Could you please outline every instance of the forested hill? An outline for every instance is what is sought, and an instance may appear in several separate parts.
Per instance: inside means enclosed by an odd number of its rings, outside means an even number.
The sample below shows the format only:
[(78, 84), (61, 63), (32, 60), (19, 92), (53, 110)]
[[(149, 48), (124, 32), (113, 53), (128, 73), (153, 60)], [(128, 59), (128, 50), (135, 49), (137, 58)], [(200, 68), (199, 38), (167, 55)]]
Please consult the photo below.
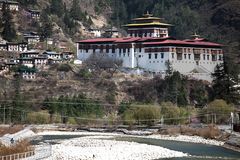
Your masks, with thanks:
[[(28, 9), (29, 8), (43, 10), (40, 26), (35, 24), (29, 24), (33, 26), (31, 27), (40, 28), (36, 31), (41, 31), (49, 34), (43, 36), (52, 36), (50, 26), (47, 24), (52, 23), (55, 29), (58, 28), (57, 32), (61, 31), (65, 37), (74, 41), (81, 39), (86, 38), (82, 32), (83, 26), (87, 29), (91, 27), (96, 28), (115, 26), (119, 28), (124, 24), (128, 23), (132, 18), (139, 17), (148, 11), (158, 17), (163, 17), (165, 21), (174, 25), (171, 29), (170, 35), (177, 38), (183, 39), (188, 38), (195, 32), (203, 37), (216, 42), (223, 43), (226, 47), (226, 53), (231, 57), (234, 62), (239, 62), (240, 56), (239, 57), (240, 43), (240, 0), (17, 0), (20, 4), (22, 8)], [(17, 24), (18, 28), (28, 28), (26, 27), (20, 27), (23, 25)], [(20, 19), (19, 22), (23, 22), (25, 21)]]
[(196, 32), (201, 35), (201, 36), (210, 40), (222, 43), (228, 46), (227, 48), (230, 55), (236, 59), (239, 54), (240, 46), (240, 1), (238, 0), (112, 0), (112, 7), (114, 11), (112, 16), (112, 20), (116, 22), (119, 26), (127, 22), (132, 18), (140, 16), (148, 11), (154, 14), (154, 16), (165, 18), (166, 21), (174, 25), (171, 32), (171, 36), (182, 39), (189, 38), (189, 36)]

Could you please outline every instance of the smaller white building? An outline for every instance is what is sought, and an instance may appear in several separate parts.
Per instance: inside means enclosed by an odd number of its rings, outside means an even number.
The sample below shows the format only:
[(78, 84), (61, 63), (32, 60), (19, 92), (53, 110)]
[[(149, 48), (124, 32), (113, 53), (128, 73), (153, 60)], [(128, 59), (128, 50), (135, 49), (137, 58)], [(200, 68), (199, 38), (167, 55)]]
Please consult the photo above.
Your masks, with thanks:
[(15, 1), (5, 0), (0, 0), (0, 9), (1, 11), (4, 5), (6, 6), (4, 7), (9, 7), (9, 10), (12, 11), (19, 11), (19, 3)]
[(57, 53), (53, 51), (47, 51), (42, 54), (45, 55), (46, 55), (48, 59), (57, 60), (62, 60), (62, 57), (60, 53)]
[(94, 29), (92, 28), (87, 31), (92, 35), (90, 36), (92, 36), (96, 38), (103, 36), (102, 35), (101, 30), (99, 29), (94, 28), (96, 29)]
[(24, 36), (23, 36), (25, 40), (28, 44), (35, 44), (40, 42), (40, 36), (38, 34), (32, 33), (27, 33), (29, 34), (24, 34)]
[(28, 44), (24, 42), (20, 43), (18, 43), (8, 42), (7, 44), (6, 42), (7, 51), (12, 52), (24, 52), (28, 50)]
[(27, 11), (29, 12), (32, 19), (39, 20), (40, 18), (41, 11), (40, 10), (36, 10), (30, 9)]
[(21, 73), (21, 77), (25, 80), (35, 80), (36, 78), (36, 72), (30, 72), (26, 71)]

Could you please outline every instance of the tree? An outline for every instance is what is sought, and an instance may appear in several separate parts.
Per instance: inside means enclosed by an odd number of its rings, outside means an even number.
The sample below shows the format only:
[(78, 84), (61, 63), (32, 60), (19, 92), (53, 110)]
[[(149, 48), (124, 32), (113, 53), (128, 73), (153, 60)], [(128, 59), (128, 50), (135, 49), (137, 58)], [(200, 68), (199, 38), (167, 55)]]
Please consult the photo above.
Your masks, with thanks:
[(37, 5), (37, 0), (18, 0), (19, 3), (24, 6), (35, 5)]
[(50, 37), (51, 37), (53, 30), (53, 26), (52, 22), (47, 13), (47, 8), (46, 10), (42, 12), (40, 19), (41, 23), (42, 21), (40, 28), (39, 27), (39, 31), (41, 38), (42, 39), (46, 39)]
[(64, 5), (62, 1), (63, 0), (52, 0), (51, 3), (50, 10), (52, 14), (56, 14), (58, 17), (62, 17), (62, 16), (64, 13)]
[(117, 70), (118, 69), (122, 66), (122, 60), (117, 59), (113, 59), (110, 57), (109, 57), (103, 53), (104, 54), (92, 54), (86, 61), (86, 63), (87, 67), (98, 72), (97, 74), (99, 74), (99, 71), (103, 70), (107, 70), (111, 75), (112, 77), (113, 75)]
[(83, 14), (81, 11), (80, 4), (79, 5), (79, 0), (73, 0), (72, 6), (70, 10), (70, 15), (73, 19), (78, 20), (82, 20), (84, 15)]
[(67, 30), (68, 28), (70, 32), (71, 31), (73, 27), (74, 29), (75, 25), (74, 21), (70, 16), (68, 12), (67, 11), (64, 15), (63, 22), (65, 23), (66, 27)]
[(15, 24), (14, 24), (12, 15), (8, 5), (5, 3), (3, 3), (2, 10), (2, 24), (3, 28), (2, 35), (3, 39), (8, 40), (6, 41), (11, 41), (15, 40), (17, 36), (15, 28)]
[(230, 72), (229, 71), (227, 63), (225, 62), (221, 64), (216, 66), (215, 72), (212, 74), (213, 80), (213, 86), (212, 84), (213, 92), (213, 98), (216, 99), (223, 99), (230, 103), (239, 103), (240, 98), (240, 94), (239, 79), (238, 75), (235, 75)]

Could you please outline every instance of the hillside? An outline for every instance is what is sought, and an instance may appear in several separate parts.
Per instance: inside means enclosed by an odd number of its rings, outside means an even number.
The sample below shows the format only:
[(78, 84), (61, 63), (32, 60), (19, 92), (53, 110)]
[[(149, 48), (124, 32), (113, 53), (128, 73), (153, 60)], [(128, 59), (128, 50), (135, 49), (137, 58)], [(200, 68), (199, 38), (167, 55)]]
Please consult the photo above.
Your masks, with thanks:
[(226, 53), (236, 61), (237, 57), (240, 53), (239, 54), (240, 38), (240, 0), (227, 0), (229, 1), (221, 0), (158, 0), (130, 0), (132, 1), (124, 0), (119, 1), (113, 1), (112, 6), (114, 11), (112, 16), (112, 20), (120, 26), (130, 21), (131, 18), (138, 17), (147, 11), (152, 12), (155, 16), (164, 18), (168, 22), (174, 25), (172, 28), (171, 35), (177, 38), (184, 39), (188, 38), (195, 32), (208, 39), (212, 41), (223, 43), (226, 47)]
[[(132, 18), (139, 17), (148, 11), (158, 17), (162, 17), (167, 22), (173, 24), (169, 35), (181, 39), (185, 39), (196, 33), (209, 40), (224, 44), (226, 56), (226, 70), (221, 70), (224, 78), (226, 72), (233, 76), (239, 75), (240, 71), (239, 61), (240, 33), (240, 2), (237, 0), (197, 0), (193, 1), (189, 0), (18, 0), (20, 7), (19, 11), (12, 14), (12, 18), (8, 15), (11, 28), (13, 32), (15, 31), (17, 36), (13, 35), (9, 37), (9, 41), (15, 41), (19, 42), (23, 41), (23, 34), (32, 31), (36, 32), (40, 35), (41, 41), (39, 45), (42, 50), (50, 49), (59, 52), (61, 51), (58, 43), (65, 42), (70, 50), (76, 53), (76, 47), (75, 42), (81, 39), (92, 38), (94, 37), (87, 31), (92, 28), (103, 30), (113, 26), (123, 30), (122, 25), (128, 23)], [(220, 80), (217, 87), (227, 89), (225, 90), (220, 90), (220, 96), (214, 92), (214, 88), (204, 81), (189, 80), (184, 76), (177, 72), (172, 73), (164, 79), (147, 75), (136, 76), (136, 75), (123, 73), (115, 68), (113, 70), (99, 67), (91, 68), (99, 62), (94, 61), (94, 64), (87, 64), (80, 66), (75, 65), (71, 62), (55, 65), (50, 65), (36, 73), (38, 78), (32, 81), (24, 80), (18, 77), (18, 73), (16, 68), (14, 68), (0, 79), (0, 99), (4, 99), (1, 104), (10, 108), (13, 106), (22, 109), (38, 111), (42, 109), (47, 109), (49, 113), (53, 112), (62, 113), (62, 108), (66, 109), (66, 115), (77, 116), (82, 115), (82, 111), (88, 116), (92, 114), (94, 109), (91, 108), (102, 106), (107, 113), (112, 113), (118, 111), (122, 106), (126, 111), (129, 103), (138, 104), (161, 104), (165, 102), (170, 102), (177, 106), (190, 106), (204, 107), (210, 102), (216, 99), (223, 99), (231, 103), (239, 103), (238, 99), (229, 94), (225, 94), (233, 84), (228, 81), (225, 87)], [(39, 19), (33, 19), (29, 18), (29, 9), (40, 11), (41, 15)], [(15, 57), (14, 53), (9, 54), (1, 51), (1, 57), (9, 59)], [(53, 45), (46, 45), (49, 38), (53, 40)], [(4, 28), (1, 23), (0, 29)], [(7, 23), (6, 17), (4, 23)], [(98, 112), (97, 108), (94, 112)], [(81, 111), (78, 110), (80, 106)]]

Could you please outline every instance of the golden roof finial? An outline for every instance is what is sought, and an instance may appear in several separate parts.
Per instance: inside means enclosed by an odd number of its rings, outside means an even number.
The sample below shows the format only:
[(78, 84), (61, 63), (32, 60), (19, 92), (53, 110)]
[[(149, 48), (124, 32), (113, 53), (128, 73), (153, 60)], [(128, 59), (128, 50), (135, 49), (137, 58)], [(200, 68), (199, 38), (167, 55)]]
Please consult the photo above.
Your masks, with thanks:
[(152, 17), (153, 15), (149, 13), (149, 12), (148, 10), (146, 14), (143, 14), (144, 17)]
[(193, 37), (195, 39), (197, 39), (201, 37), (202, 36), (198, 35), (196, 32), (192, 35), (190, 36)]

